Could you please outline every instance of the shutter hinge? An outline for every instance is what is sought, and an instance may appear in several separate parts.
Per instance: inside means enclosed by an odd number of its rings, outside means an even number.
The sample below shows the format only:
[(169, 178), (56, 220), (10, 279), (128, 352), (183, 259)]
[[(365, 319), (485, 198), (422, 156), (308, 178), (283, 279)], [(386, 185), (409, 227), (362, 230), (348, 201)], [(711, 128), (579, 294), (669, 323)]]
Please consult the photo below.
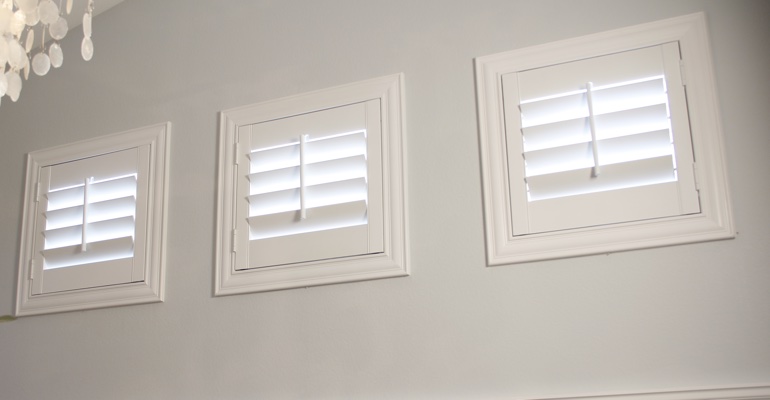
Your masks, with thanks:
[(39, 182), (36, 183), (35, 194), (35, 202), (39, 202), (40, 200), (41, 183)]
[(679, 61), (680, 73), (682, 83), (683, 87), (687, 85), (685, 69), (685, 65), (684, 61), (680, 59)]
[(233, 253), (237, 252), (237, 231), (238, 230), (234, 229), (232, 231), (232, 243), (231, 250)]
[(31, 259), (29, 263), (29, 268), (30, 272), (29, 273), (29, 280), (34, 280), (35, 278), (34, 274), (35, 268), (35, 264), (34, 259)]
[(236, 142), (234, 145), (234, 162), (237, 166), (239, 164), (240, 158), (240, 146), (239, 142)]

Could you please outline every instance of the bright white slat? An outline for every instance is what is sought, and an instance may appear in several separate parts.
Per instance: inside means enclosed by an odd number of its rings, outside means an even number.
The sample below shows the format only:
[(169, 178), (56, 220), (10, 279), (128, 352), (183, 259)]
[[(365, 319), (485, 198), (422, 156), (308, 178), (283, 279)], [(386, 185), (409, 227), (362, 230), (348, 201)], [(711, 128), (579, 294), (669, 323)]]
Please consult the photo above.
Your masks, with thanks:
[(558, 197), (574, 196), (587, 193), (615, 190), (625, 188), (663, 183), (676, 180), (672, 156), (664, 156), (655, 158), (617, 164), (602, 166), (600, 175), (596, 179), (592, 177), (590, 168), (531, 177), (527, 178), (527, 183), (529, 190), (530, 201), (534, 201)]
[(366, 213), (366, 202), (362, 200), (349, 203), (335, 204), (323, 207), (311, 208), (307, 209), (307, 218), (302, 221), (299, 217), (299, 213), (295, 211), (253, 217), (249, 217), (250, 239), (255, 240), (273, 237), (292, 235), (309, 232), (334, 229), (365, 224), (367, 220)]
[(120, 218), (97, 222), (89, 223), (86, 228), (87, 239), (89, 243), (96, 241), (102, 241), (127, 236), (134, 236), (134, 220), (133, 216), (128, 216)]
[(590, 126), (587, 118), (579, 118), (570, 120), (547, 124), (533, 126), (522, 129), (524, 151), (527, 152), (573, 144), (586, 142), (591, 140)]
[(664, 80), (662, 76), (655, 79), (601, 89), (601, 88), (593, 90), (592, 95), (594, 112), (598, 115), (613, 112), (644, 107), (659, 104), (665, 104), (667, 99)]
[(81, 183), (79, 186), (61, 190), (50, 192), (46, 194), (47, 202), (47, 210), (49, 211), (78, 206), (82, 206), (83, 202), (83, 185), (81, 179)]
[(650, 158), (665, 156), (674, 154), (674, 149), (671, 140), (670, 134), (668, 130), (662, 130), (658, 131), (650, 132), (598, 141), (598, 146), (599, 162), (601, 166)]
[(365, 178), (367, 171), (366, 157), (363, 155), (355, 155), (353, 156), (314, 163), (306, 165), (306, 173), (307, 185), (312, 186), (337, 181), (341, 181), (359, 178)]
[[(642, 159), (674, 154), (668, 129), (656, 131), (609, 139), (599, 140), (597, 144), (600, 166)], [(593, 167), (593, 150), (590, 142), (585, 142), (552, 148), (533, 151), (524, 153), (525, 161), (526, 176), (531, 177)]]
[(81, 204), (80, 206), (70, 207), (44, 212), (46, 220), (45, 230), (49, 230), (59, 229), (65, 227), (78, 225), (82, 224), (83, 214), (83, 207)]
[(299, 188), (284, 190), (279, 191), (253, 195), (247, 197), (249, 204), (249, 216), (256, 216), (300, 209)]
[(532, 177), (541, 175), (592, 167), (594, 163), (591, 143), (587, 142), (540, 150), (525, 153), (525, 161), (526, 177)]
[[(525, 151), (530, 151), (562, 145), (576, 143), (591, 137), (587, 117), (587, 105), (583, 104), (584, 110), (580, 110), (576, 104), (569, 104), (569, 109), (545, 109), (552, 106), (560, 106), (551, 104), (557, 100), (550, 100), (542, 102), (522, 105), (522, 109), (539, 105), (545, 105), (539, 114), (522, 121)], [(654, 130), (664, 129), (669, 125), (664, 93), (662, 98), (648, 99), (634, 103), (638, 108), (628, 108), (630, 102), (623, 102), (619, 100), (606, 104), (600, 109), (595, 108), (595, 121), (597, 129), (597, 137), (604, 138), (619, 136)], [(594, 96), (602, 91), (596, 91)], [(526, 118), (522, 113), (522, 119)]]
[[(136, 175), (131, 175), (120, 178), (89, 184), (89, 202), (93, 203), (123, 197), (132, 196), (136, 196)], [(49, 191), (46, 195), (48, 202), (47, 210), (51, 211), (69, 207), (78, 206), (83, 205), (83, 180), (81, 179), (80, 183), (76, 186), (63, 189)], [(55, 167), (51, 172), (56, 171)]]
[(365, 131), (362, 130), (355, 133), (341, 136), (325, 137), (318, 138), (311, 134), (306, 145), (307, 159), (308, 164), (366, 154), (366, 138)]
[[(134, 220), (133, 216), (128, 216), (120, 218), (90, 223), (86, 226), (86, 235), (88, 243), (105, 240), (134, 235)], [(45, 249), (50, 249), (81, 244), (82, 240), (82, 229), (80, 225), (43, 231), (45, 239)]]
[(44, 264), (44, 269), (54, 269), (72, 266), (133, 257), (133, 237), (121, 237), (108, 240), (89, 243), (86, 251), (82, 251), (80, 244), (52, 249), (43, 250)]
[(366, 201), (367, 195), (366, 178), (356, 178), (342, 181), (333, 182), (317, 185), (309, 186), (306, 188), (307, 198), (307, 208), (318, 207), (339, 203), (343, 203), (362, 200)]
[[(366, 181), (364, 177), (342, 181), (310, 186), (306, 187), (307, 207), (318, 207), (331, 204), (362, 200), (366, 200)], [(249, 196), (250, 216), (257, 216), (300, 209), (299, 194), (299, 188), (291, 189)]]
[[(127, 216), (133, 216), (135, 213), (135, 198), (131, 196), (90, 204), (88, 210), (88, 218), (87, 222), (95, 222)], [(46, 219), (46, 230), (56, 229), (68, 226), (78, 225), (82, 224), (82, 218), (83, 206), (78, 206), (44, 212)]]
[(123, 197), (136, 196), (136, 175), (131, 175), (117, 179), (113, 179), (101, 182), (90, 184), (88, 190), (89, 203), (94, 203)]
[(88, 205), (87, 222), (91, 223), (96, 222), (110, 220), (125, 217), (132, 217), (135, 215), (136, 205), (135, 196), (127, 196), (94, 203)]
[(291, 141), (291, 145), (267, 149), (254, 151), (250, 153), (250, 172), (255, 173), (297, 166), (300, 164), (299, 142), (298, 136)]
[[(310, 132), (306, 145), (306, 164), (316, 163), (336, 159), (366, 154), (366, 140), (365, 131), (357, 131), (357, 132), (340, 136), (335, 135), (322, 137), (318, 137)], [(300, 161), (299, 154), (298, 136), (288, 145), (279, 147), (263, 149), (256, 149), (250, 153), (251, 160), (250, 171), (254, 173), (298, 166)]]
[[(670, 144), (666, 104), (652, 106), (602, 115), (595, 118), (599, 150), (600, 165), (621, 162), (626, 154), (638, 154), (629, 159), (644, 158), (640, 155), (647, 153), (649, 157), (671, 154), (670, 150), (665, 152), (661, 151), (663, 142)], [(572, 132), (566, 133), (558, 129), (560, 124), (552, 124), (524, 129), (524, 134), (532, 133), (525, 137), (525, 146), (529, 146), (529, 136), (535, 142), (537, 150), (525, 151), (526, 173), (527, 177), (585, 168), (593, 166), (593, 154), (590, 142), (576, 143), (571, 142), (583, 137), (588, 140), (585, 129), (581, 133), (576, 132), (580, 123), (574, 123)], [(628, 140), (638, 149), (621, 148), (623, 154), (612, 154), (617, 150), (619, 141), (604, 141), (609, 138), (623, 137), (629, 135), (636, 137)], [(563, 139), (564, 143), (560, 147), (558, 141)], [(655, 139), (646, 144), (645, 139)], [(647, 132), (656, 132), (647, 136)]]
[(72, 226), (49, 230), (47, 230), (43, 233), (45, 238), (45, 242), (44, 249), (51, 249), (68, 246), (79, 245), (81, 244), (82, 238), (81, 240), (82, 229), (81, 225), (74, 225)]
[(670, 124), (666, 104), (660, 104), (651, 106), (617, 112), (595, 116), (595, 123), (597, 131), (597, 137), (601, 139), (659, 130), (668, 129)]
[[(306, 182), (308, 186), (362, 177), (366, 177), (366, 157), (361, 155), (315, 163), (306, 165)], [(299, 167), (293, 167), (261, 172), (249, 175), (251, 194), (259, 194), (296, 188), (300, 187)]]
[(249, 175), (250, 191), (251, 195), (280, 191), (297, 188), (300, 186), (300, 169), (298, 166), (290, 167), (254, 173)]
[(332, 235), (325, 231), (310, 232), (287, 236), (283, 236), (249, 241), (249, 248), (250, 259), (249, 268), (255, 268), (300, 263), (308, 261), (318, 262), (322, 260), (340, 257), (346, 257), (370, 253), (369, 242), (369, 225), (359, 225), (336, 229)]
[(521, 116), (521, 124), (523, 128), (579, 118), (583, 118), (588, 116), (588, 110), (587, 101), (585, 93), (577, 93), (571, 95), (528, 103), (520, 104)]

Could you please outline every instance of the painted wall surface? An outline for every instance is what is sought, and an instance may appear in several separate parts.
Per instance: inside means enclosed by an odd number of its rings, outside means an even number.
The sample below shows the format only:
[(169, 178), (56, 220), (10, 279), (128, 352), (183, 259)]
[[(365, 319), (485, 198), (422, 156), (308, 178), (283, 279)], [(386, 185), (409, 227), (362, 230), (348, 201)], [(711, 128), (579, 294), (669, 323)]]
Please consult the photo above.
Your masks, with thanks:
[[(170, 120), (172, 124), (166, 303), (161, 303), (28, 317), (0, 324), (0, 399), (430, 398), (527, 398), (770, 385), (770, 156), (770, 74), (770, 1), (490, 0), (401, 0), (241, 1), (127, 0), (94, 19), (95, 57), (87, 63), (78, 58), (81, 33), (76, 29), (63, 41), (64, 67), (26, 81), (18, 103), (2, 98), (0, 120), (0, 316), (13, 312), (26, 152)], [(709, 25), (726, 142), (727, 164), (738, 236), (731, 240), (489, 268), (485, 267), (480, 168), (473, 66), (474, 57), (700, 11), (705, 11)], [(213, 292), (218, 114), (220, 110), (399, 72), (405, 72), (411, 277), (215, 298)]]

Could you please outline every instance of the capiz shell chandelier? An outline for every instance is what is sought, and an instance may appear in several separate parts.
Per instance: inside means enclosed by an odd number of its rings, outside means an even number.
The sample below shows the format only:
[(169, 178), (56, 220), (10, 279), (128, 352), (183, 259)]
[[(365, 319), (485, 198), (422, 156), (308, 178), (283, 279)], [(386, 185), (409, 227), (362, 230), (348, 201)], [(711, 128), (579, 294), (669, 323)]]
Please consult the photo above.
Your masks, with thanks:
[[(63, 64), (63, 54), (59, 41), (64, 38), (70, 28), (64, 14), (70, 14), (72, 10), (73, 0), (0, 0), (0, 100), (5, 94), (14, 102), (18, 100), (22, 86), (22, 75), (28, 80), (30, 69), (40, 76), (47, 74), (51, 67), (58, 68)], [(81, 53), (84, 60), (89, 61), (93, 55), (93, 43), (91, 39), (91, 24), (94, 7), (94, 0), (88, 0), (82, 23), (84, 35), (81, 47)]]

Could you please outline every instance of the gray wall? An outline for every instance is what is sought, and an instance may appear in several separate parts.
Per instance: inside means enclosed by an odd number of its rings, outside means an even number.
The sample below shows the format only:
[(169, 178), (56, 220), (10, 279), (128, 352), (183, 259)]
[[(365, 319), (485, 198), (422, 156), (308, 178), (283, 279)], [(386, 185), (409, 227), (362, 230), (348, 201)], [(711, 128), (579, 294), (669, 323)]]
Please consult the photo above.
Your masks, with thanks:
[[(167, 301), (163, 303), (37, 316), (0, 323), (0, 397), (9, 399), (172, 398), (476, 398), (501, 397), (522, 398), (758, 385), (770, 383), (770, 179), (770, 151), (769, 1), (580, 0), (462, 1), (416, 0), (360, 1), (238, 1), (128, 0), (94, 19), (95, 58), (88, 64), (79, 59), (79, 29), (64, 40), (65, 66), (26, 82), (18, 104), (3, 98), (0, 115), (0, 315), (11, 313), (14, 301), (26, 152), (165, 121), (173, 122), (167, 252)], [(473, 57), (705, 10), (709, 23), (725, 134), (729, 178), (738, 236), (732, 240), (490, 268), (485, 265)], [(406, 80), (411, 277), (217, 298), (213, 298), (217, 117), (219, 110), (404, 71)]]

